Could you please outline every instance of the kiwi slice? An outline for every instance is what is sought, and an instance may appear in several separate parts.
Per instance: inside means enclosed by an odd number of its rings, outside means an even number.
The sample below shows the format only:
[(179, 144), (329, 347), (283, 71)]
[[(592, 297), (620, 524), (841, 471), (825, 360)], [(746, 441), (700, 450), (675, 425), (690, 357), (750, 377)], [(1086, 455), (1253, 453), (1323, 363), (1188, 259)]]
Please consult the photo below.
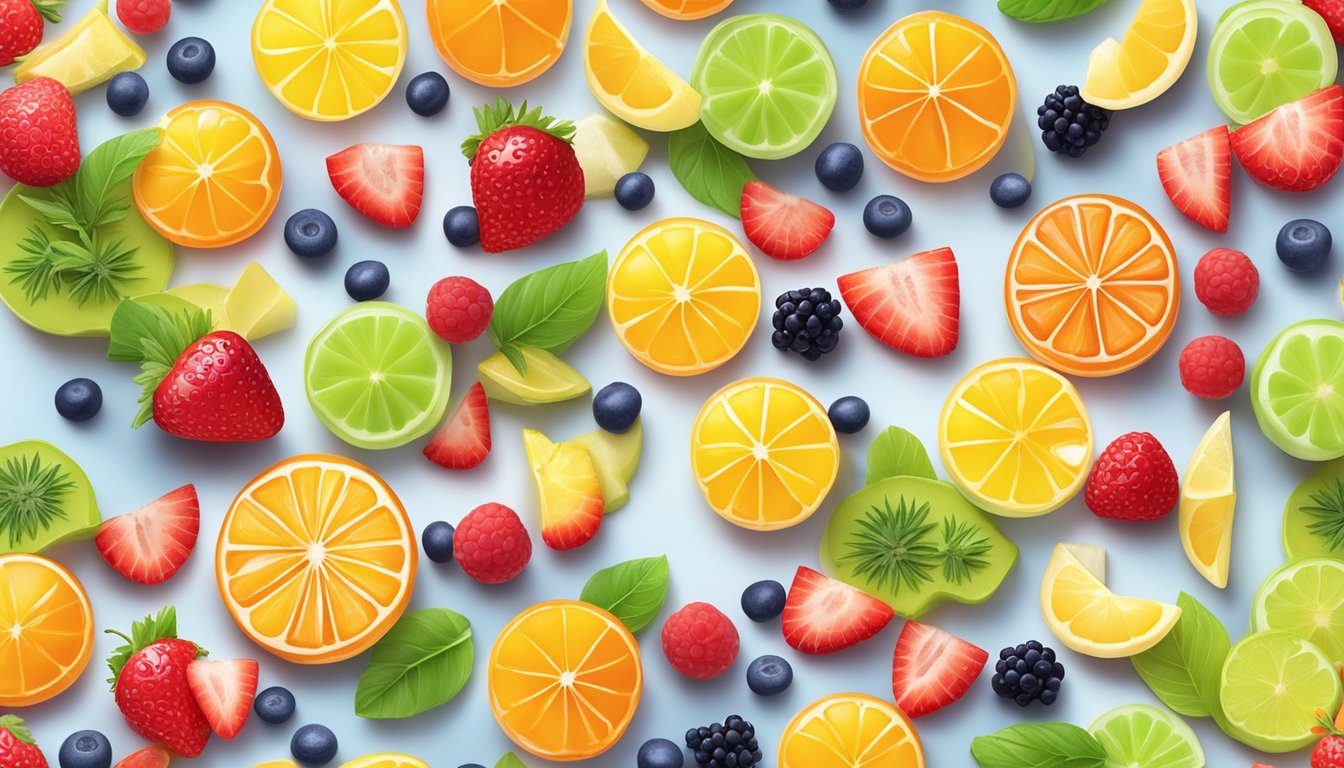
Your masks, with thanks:
[(1285, 506), (1283, 517), (1283, 542), (1289, 560), (1316, 557), (1344, 558), (1344, 458), (1322, 463), (1316, 472), (1301, 483), (1290, 496)]
[(91, 484), (83, 471), (75, 461), (51, 444), (34, 439), (0, 447), (0, 554), (19, 553), (36, 553), (66, 540), (90, 537), (98, 530), (101, 520)]

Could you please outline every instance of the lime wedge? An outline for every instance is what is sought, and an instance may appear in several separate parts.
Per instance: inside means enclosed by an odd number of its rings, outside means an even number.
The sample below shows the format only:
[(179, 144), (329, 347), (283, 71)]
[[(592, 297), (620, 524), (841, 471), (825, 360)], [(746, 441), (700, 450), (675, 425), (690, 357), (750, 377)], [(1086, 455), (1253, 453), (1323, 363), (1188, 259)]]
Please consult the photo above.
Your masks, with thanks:
[(1104, 748), (1106, 755), (1105, 768), (1130, 768), (1134, 766), (1145, 768), (1204, 768), (1205, 757), (1197, 736), (1185, 722), (1167, 711), (1151, 706), (1139, 704), (1117, 707), (1099, 716), (1088, 729)]
[(1333, 320), (1316, 319), (1302, 321), (1286, 328), (1265, 349), (1253, 369), (1250, 388), (1252, 404), (1260, 428), (1268, 439), (1289, 455), (1308, 461), (1324, 461), (1344, 456), (1344, 324)]
[(1344, 560), (1332, 558), (1309, 558), (1288, 563), (1271, 574), (1257, 590), (1251, 609), (1251, 622), (1253, 631), (1282, 630), (1314, 643), (1335, 663), (1344, 663)]
[(1227, 10), (1218, 21), (1210, 45), (1207, 68), (1211, 92), (1217, 105), (1232, 122), (1245, 125), (1277, 107), (1303, 97), (1336, 81), (1338, 55), (1329, 27), (1320, 15), (1297, 0), (1248, 0)]
[(1274, 630), (1249, 635), (1233, 646), (1222, 668), (1220, 697), (1230, 734), (1246, 745), (1265, 752), (1278, 753), (1294, 751), (1308, 746), (1319, 738), (1311, 729), (1317, 724), (1316, 709), (1335, 713), (1341, 700), (1341, 680), (1327, 656), (1316, 646), (1288, 632)]
[(448, 347), (438, 340), (422, 317), (398, 305), (384, 302), (362, 302), (338, 314), (310, 341), (305, 360), (305, 386), (311, 407), (329, 431), (354, 446), (369, 449), (386, 449), (403, 445), (432, 431), (442, 419), (448, 403), (451, 374), (451, 356)]
[(1331, 557), (1344, 560), (1344, 458), (1321, 465), (1314, 474), (1303, 481), (1289, 497), (1283, 512), (1283, 538), (1285, 551), (1289, 560), (1313, 557)]
[(23, 83), (38, 77), (50, 77), (65, 85), (71, 93), (78, 93), (105, 82), (119, 72), (139, 69), (146, 61), (146, 52), (127, 36), (111, 21), (106, 12), (107, 2), (104, 0), (60, 36), (25, 56), (14, 71), (15, 82)]
[(524, 346), (521, 350), (527, 372), (523, 374), (501, 353), (496, 353), (478, 364), (479, 379), (489, 399), (520, 405), (548, 404), (576, 398), (587, 394), (592, 390), (589, 382), (577, 371), (548, 351)]

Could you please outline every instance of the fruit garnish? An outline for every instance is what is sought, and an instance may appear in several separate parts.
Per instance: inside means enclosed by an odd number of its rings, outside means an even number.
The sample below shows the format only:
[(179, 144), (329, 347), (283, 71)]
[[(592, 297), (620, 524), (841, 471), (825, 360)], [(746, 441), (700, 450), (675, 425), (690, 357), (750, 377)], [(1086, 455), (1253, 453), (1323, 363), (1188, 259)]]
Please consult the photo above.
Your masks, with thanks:
[(1284, 547), (1289, 560), (1313, 557), (1344, 557), (1344, 460), (1335, 460), (1321, 465), (1315, 473), (1300, 483), (1287, 500), (1283, 515), (1283, 533)]
[(1229, 412), (1224, 412), (1213, 422), (1196, 447), (1181, 483), (1179, 527), (1183, 548), (1189, 561), (1204, 578), (1216, 587), (1223, 588), (1227, 584), (1230, 562), (1233, 524), (1236, 502), (1233, 444)]
[(493, 299), (488, 289), (470, 278), (462, 276), (450, 276), (438, 280), (427, 293), (425, 317), (433, 332), (445, 341), (455, 344), (473, 341), (486, 331), (492, 319), (494, 307)]
[(838, 693), (821, 698), (799, 711), (785, 728), (779, 744), (779, 768), (882, 768), (887, 765), (905, 768), (925, 768), (925, 757), (918, 731), (907, 715), (891, 703), (861, 693)]
[(570, 444), (581, 447), (587, 450), (597, 473), (602, 493), (604, 514), (608, 514), (625, 505), (630, 497), (629, 484), (633, 478), (639, 465), (642, 447), (642, 422), (637, 418), (634, 425), (624, 433), (616, 434), (600, 428), (568, 440)]
[(1030, 640), (1025, 643), (1003, 648), (999, 653), (991, 683), (994, 693), (1002, 698), (1011, 700), (1020, 707), (1027, 707), (1038, 700), (1043, 706), (1050, 706), (1057, 702), (1066, 671), (1053, 648), (1048, 647), (1035, 640)]
[(888, 346), (916, 357), (941, 357), (954, 351), (959, 340), (960, 318), (960, 291), (958, 266), (950, 247), (915, 254), (900, 261), (843, 275), (836, 280), (841, 296), (860, 326), (872, 336)]
[(116, 11), (118, 19), (128, 30), (137, 35), (149, 35), (160, 31), (167, 25), (171, 16), (171, 0), (117, 0)]
[(608, 197), (613, 195), (617, 181), (627, 174), (637, 170), (647, 155), (650, 146), (644, 139), (623, 123), (603, 113), (596, 113), (574, 121), (575, 131), (572, 143), (584, 177), (585, 198)]
[(500, 584), (513, 580), (525, 569), (531, 558), (532, 544), (528, 532), (515, 511), (501, 504), (489, 502), (471, 509), (458, 524), (453, 540), (453, 557), (469, 577), (482, 584)]
[(159, 584), (171, 579), (185, 563), (196, 545), (200, 524), (200, 506), (195, 486), (187, 484), (132, 512), (105, 520), (95, 538), (95, 545), (108, 565), (129, 580), (141, 584)]
[(405, 754), (385, 752), (385, 753), (370, 754), (342, 764), (341, 768), (429, 768), (429, 764), (417, 757)]
[(94, 622), (90, 599), (79, 581), (67, 568), (38, 554), (0, 554), (0, 582), (8, 586), (0, 592), (0, 626), (11, 628), (0, 635), (0, 658), (5, 658), (10, 673), (0, 676), (0, 707), (24, 707), (47, 701), (69, 688), (84, 671), (92, 654)]
[(691, 197), (732, 217), (740, 218), (740, 201), (745, 184), (757, 178), (741, 155), (725, 146), (708, 133), (701, 122), (672, 133), (668, 137), (668, 164), (674, 176)]
[(537, 3), (526, 0), (427, 0), (428, 31), (439, 54), (458, 74), (478, 84), (490, 87), (506, 87), (520, 85), (540, 76), (557, 61), (564, 49), (572, 22), (573, 0)]
[(1194, 731), (1180, 718), (1163, 709), (1143, 704), (1119, 706), (1102, 714), (1089, 726), (1089, 731), (1105, 750), (1108, 765), (1139, 766), (1146, 768), (1192, 768), (1206, 764), (1204, 752)]
[(1199, 301), (1215, 316), (1238, 316), (1248, 311), (1254, 304), (1259, 292), (1260, 274), (1253, 261), (1243, 252), (1228, 248), (1214, 248), (1201, 257), (1194, 271), (1195, 294)]
[(16, 715), (7, 714), (0, 717), (0, 764), (10, 768), (47, 768), (48, 764), (43, 753), (36, 743), (24, 721)]
[(1328, 557), (1313, 557), (1290, 562), (1273, 571), (1257, 589), (1249, 612), (1252, 631), (1283, 630), (1314, 644), (1335, 663), (1344, 662), (1344, 634), (1339, 633), (1339, 627), (1344, 625), (1344, 561)]
[(697, 20), (713, 15), (726, 8), (731, 4), (734, 0), (643, 0), (645, 5), (660, 14), (669, 18), (677, 20)]
[(8, 0), (0, 5), (0, 13), (5, 17), (6, 27), (0, 35), (0, 66), (8, 66), (35, 49), (41, 42), (45, 32), (46, 23), (56, 24), (61, 21), (60, 10), (67, 0)]
[(1303, 749), (1318, 741), (1319, 735), (1313, 731), (1318, 722), (1316, 712), (1338, 707), (1341, 700), (1341, 679), (1329, 658), (1316, 646), (1287, 632), (1273, 630), (1251, 634), (1233, 646), (1222, 668), (1220, 698), (1232, 737), (1261, 752), (1282, 753)]
[(599, 570), (585, 582), (579, 599), (609, 612), (623, 623), (633, 633), (638, 633), (650, 625), (660, 613), (666, 599), (670, 576), (668, 559), (665, 555), (628, 560)]
[(1116, 658), (1132, 656), (1152, 648), (1169, 633), (1182, 613), (1180, 607), (1147, 599), (1115, 595), (1104, 585), (1106, 550), (1092, 545), (1061, 543), (1055, 547), (1042, 581), (1040, 603), (1046, 623), (1061, 642), (1078, 653), (1099, 658)]
[(1106, 765), (1106, 753), (1099, 741), (1081, 727), (1065, 722), (1025, 722), (1003, 728), (993, 733), (974, 737), (970, 746), (970, 752), (977, 765), (988, 766), (1003, 764), (1014, 765), (1022, 756), (1045, 765), (1064, 765), (1072, 762), (1100, 766)]
[(1147, 432), (1130, 432), (1115, 438), (1102, 451), (1089, 472), (1084, 491), (1087, 508), (1100, 518), (1131, 522), (1146, 522), (1163, 518), (1176, 508), (1179, 497), (1179, 479), (1171, 458), (1156, 437)]
[(1121, 41), (1107, 39), (1089, 54), (1087, 76), (1080, 93), (1086, 101), (1105, 109), (1118, 110), (1138, 107), (1155, 99), (1172, 87), (1184, 72), (1194, 51), (1198, 22), (1194, 0), (1144, 0)]
[(1231, 153), (1228, 128), (1223, 124), (1160, 151), (1157, 156), (1158, 175), (1165, 192), (1177, 210), (1193, 221), (1215, 232), (1226, 232), (1230, 221)]
[(1338, 55), (1328, 27), (1320, 15), (1301, 3), (1282, 0), (1247, 0), (1231, 6), (1219, 17), (1209, 44), (1207, 71), (1210, 90), (1217, 105), (1234, 125), (1249, 123), (1278, 107), (1335, 82), (1338, 65)]
[(681, 675), (694, 680), (709, 680), (721, 676), (733, 665), (740, 649), (739, 634), (731, 620), (714, 606), (704, 602), (692, 602), (672, 613), (663, 623), (660, 636), (663, 651), (669, 665)]
[(119, 72), (137, 70), (146, 63), (146, 52), (124, 34), (111, 20), (107, 13), (108, 0), (98, 0), (93, 8), (77, 22), (57, 37), (28, 54), (14, 70), (15, 82), (22, 83), (41, 77), (49, 77), (63, 84), (73, 93), (80, 93), (106, 81)]
[(1261, 184), (1280, 190), (1301, 192), (1316, 189), (1334, 177), (1344, 160), (1344, 89), (1337, 85), (1331, 85), (1297, 100), (1286, 103), (1253, 122), (1232, 132), (1230, 139), (1231, 147), (1241, 165), (1251, 177)]
[(1344, 3), (1339, 0), (1303, 0), (1304, 5), (1320, 14), (1329, 27), (1336, 43), (1344, 46)]
[[(222, 330), (232, 330), (250, 341), (256, 340), (290, 328), (294, 325), (297, 315), (297, 303), (258, 262), (250, 262), (223, 298), (221, 314), (217, 318), (217, 327)], [(168, 291), (189, 299), (198, 297), (179, 288)]]
[(74, 102), (65, 86), (50, 78), (42, 77), (9, 88), (0, 93), (0, 170), (7, 176), (18, 183), (41, 187), (49, 187), (62, 183), (74, 175), (80, 163), (80, 151)]
[(61, 542), (94, 534), (101, 519), (92, 486), (80, 466), (70, 457), (48, 442), (29, 440), (0, 447), (0, 553), (36, 553)]
[[(739, 766), (763, 765), (763, 756), (755, 726), (738, 715), (730, 715), (720, 723), (712, 723), (708, 726), (701, 726), (687, 731), (685, 740), (687, 748), (691, 750), (696, 763), (701, 768), (714, 768), (727, 763), (727, 758), (730, 753)], [(722, 749), (724, 760), (720, 762), (714, 755)], [(681, 750), (677, 749), (677, 755), (682, 756)], [(723, 746), (718, 745), (719, 740), (724, 742)]]
[(786, 642), (794, 649), (809, 655), (824, 655), (847, 649), (875, 636), (893, 619), (894, 613), (889, 605), (859, 589), (804, 566), (799, 566), (789, 590), (782, 617), (782, 631)]
[(775, 300), (775, 310), (772, 316), (772, 346), (783, 352), (793, 352), (810, 362), (815, 362), (836, 349), (844, 323), (842, 316), (843, 304), (823, 288), (804, 287), (780, 294)]
[(351, 146), (327, 158), (326, 163), (328, 174), (333, 187), (348, 204), (374, 221), (387, 227), (404, 228), (411, 226), (418, 216), (422, 201), (424, 178), (424, 155), (421, 146), (364, 143)]
[(603, 292), (607, 277), (607, 251), (600, 251), (589, 257), (559, 264), (527, 274), (511, 283), (496, 300), (487, 330), (490, 339), (513, 364), (519, 373), (528, 374), (528, 362), (520, 348), (529, 347), (559, 355), (589, 330), (602, 308)]
[(1042, 105), (1036, 108), (1037, 126), (1041, 132), (1041, 140), (1047, 150), (1073, 158), (1079, 158), (1091, 147), (1096, 145), (1109, 127), (1112, 116), (1110, 110), (1089, 103), (1082, 98), (1078, 86), (1061, 84), (1052, 92), (1047, 94)]
[(197, 659), (207, 655), (207, 651), (195, 643), (178, 638), (175, 608), (167, 606), (155, 614), (134, 623), (130, 636), (109, 628), (106, 632), (121, 638), (125, 643), (114, 650), (107, 661), (111, 674), (109, 679), (117, 706), (131, 730), (149, 741), (161, 744), (177, 755), (192, 758), (202, 754), (211, 733), (210, 725), (193, 695), (188, 679), (188, 667)]
[(599, 0), (589, 23), (584, 40), (584, 68), (589, 88), (599, 103), (625, 122), (648, 130), (669, 131), (685, 128), (700, 119), (701, 95), (636, 41), (625, 28), (611, 13), (606, 0)]
[(491, 450), (490, 418), (487, 398), (482, 384), (478, 382), (470, 387), (456, 408), (423, 449), (423, 454), (432, 462), (448, 469), (461, 470), (474, 468), (482, 463)]
[(525, 346), (516, 348), (526, 373), (520, 373), (517, 365), (502, 352), (498, 352), (483, 360), (477, 366), (477, 372), (487, 397), (492, 400), (520, 405), (534, 405), (555, 403), (584, 396), (591, 392), (591, 385), (582, 375), (553, 354), (544, 350)]
[(524, 429), (523, 439), (526, 455), (538, 490), (542, 540), (552, 549), (567, 550), (578, 548), (592, 539), (601, 525), (603, 517), (603, 504), (600, 481), (590, 456), (585, 448), (563, 442), (555, 444), (537, 430)]
[(240, 732), (252, 710), (253, 696), (256, 692), (259, 664), (253, 659), (211, 660), (197, 658), (187, 666), (187, 680), (192, 694), (214, 733), (222, 739), (232, 739)]
[(835, 222), (835, 215), (823, 206), (760, 181), (751, 181), (744, 185), (740, 207), (744, 232), (751, 243), (772, 258), (783, 260), (801, 259), (815, 252), (828, 239)]
[(1276, 336), (1261, 354), (1252, 371), (1250, 390), (1251, 403), (1261, 430), (1268, 439), (1287, 454), (1307, 461), (1324, 461), (1344, 456), (1344, 371), (1333, 363), (1344, 355), (1344, 323), (1325, 319), (1312, 319), (1292, 324)]
[(892, 674), (893, 695), (897, 706), (913, 719), (939, 710), (954, 703), (964, 696), (981, 673), (988, 659), (986, 651), (940, 628), (910, 620), (906, 622), (897, 641), (893, 657)]

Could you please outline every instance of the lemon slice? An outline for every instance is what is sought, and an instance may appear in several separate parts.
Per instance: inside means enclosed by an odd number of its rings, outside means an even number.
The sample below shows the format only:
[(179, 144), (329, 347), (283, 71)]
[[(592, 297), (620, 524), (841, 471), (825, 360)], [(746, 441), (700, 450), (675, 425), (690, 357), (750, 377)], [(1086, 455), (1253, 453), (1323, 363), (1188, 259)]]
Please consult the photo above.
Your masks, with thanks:
[(421, 759), (410, 755), (398, 753), (378, 753), (367, 755), (344, 763), (340, 768), (429, 768), (428, 764)]
[(690, 126), (699, 120), (701, 97), (699, 93), (641, 46), (611, 14), (605, 0), (599, 0), (584, 38), (584, 66), (589, 87), (597, 100), (615, 115), (635, 126), (656, 131), (672, 131)]
[(120, 72), (138, 69), (146, 62), (146, 52), (122, 32), (107, 15), (107, 0), (102, 0), (72, 27), (57, 38), (28, 54), (14, 70), (15, 81), (20, 84), (39, 77), (48, 77), (62, 83), (73, 95), (105, 82)]
[(1231, 538), (1236, 498), (1234, 483), (1234, 457), (1229, 412), (1224, 412), (1207, 431), (1196, 448), (1182, 481), (1179, 520), (1180, 535), (1186, 555), (1197, 571), (1214, 586), (1224, 588), (1227, 583), (1230, 562)]
[(1085, 101), (1105, 109), (1120, 110), (1140, 106), (1155, 99), (1175, 84), (1187, 67), (1194, 49), (1198, 27), (1195, 0), (1144, 0), (1122, 40), (1106, 39), (1091, 52), (1086, 77), (1081, 94)]
[(1147, 599), (1114, 595), (1105, 585), (1105, 550), (1092, 545), (1061, 543), (1056, 546), (1044, 576), (1041, 591), (1041, 607), (1046, 623), (1061, 642), (1076, 652), (1099, 658), (1118, 658), (1131, 656), (1154, 647), (1172, 628), (1182, 612), (1177, 606)]

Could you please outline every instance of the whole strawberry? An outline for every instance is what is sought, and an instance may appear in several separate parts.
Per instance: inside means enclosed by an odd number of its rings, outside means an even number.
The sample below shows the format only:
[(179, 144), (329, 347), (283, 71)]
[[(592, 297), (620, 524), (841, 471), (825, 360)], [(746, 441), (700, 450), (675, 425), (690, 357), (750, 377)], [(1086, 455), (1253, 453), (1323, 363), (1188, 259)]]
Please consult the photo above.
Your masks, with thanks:
[(170, 434), (186, 439), (215, 442), (243, 442), (269, 439), (279, 432), (284, 422), (283, 407), (276, 389), (266, 369), (250, 344), (234, 331), (214, 331), (196, 340), (179, 355), (168, 373), (158, 385), (153, 396), (153, 419), (159, 427)]
[(66, 0), (0, 0), (0, 66), (10, 66), (16, 59), (29, 53), (41, 43), (44, 34), (45, 22), (58, 23), (61, 19), (59, 10)]
[(14, 715), (2, 715), (0, 719), (0, 768), (47, 768), (48, 764), (42, 752), (36, 745), (22, 719)]
[(585, 191), (583, 173), (571, 144), (575, 129), (572, 123), (543, 115), (540, 107), (529, 110), (525, 101), (516, 112), (508, 102), (498, 97), (494, 105), (485, 105), (474, 110), (480, 133), (463, 142), (462, 151), (471, 163), (470, 184), (478, 216), (481, 246), (487, 253), (503, 252), (531, 244), (555, 232), (573, 218), (583, 204)]
[(52, 186), (70, 178), (79, 167), (81, 156), (77, 131), (75, 106), (70, 94), (64, 85), (50, 78), (39, 77), (0, 92), (0, 170), (17, 182), (40, 187)]
[(1344, 737), (1337, 733), (1331, 733), (1324, 736), (1316, 745), (1311, 754), (1309, 768), (1344, 768)]
[(127, 643), (116, 649), (108, 661), (116, 704), (130, 728), (143, 737), (163, 745), (176, 754), (190, 758), (201, 755), (211, 733), (210, 726), (188, 683), (188, 668), (194, 659), (206, 655), (206, 651), (193, 643), (177, 638), (175, 610), (170, 606), (161, 610), (159, 614), (134, 623), (130, 638), (114, 630), (107, 631), (123, 638)]
[(1086, 506), (1099, 517), (1125, 521), (1148, 521), (1160, 519), (1170, 513), (1176, 506), (1179, 494), (1179, 480), (1170, 456), (1153, 435), (1145, 432), (1131, 432), (1117, 438), (1107, 446), (1093, 465), (1085, 486)]

